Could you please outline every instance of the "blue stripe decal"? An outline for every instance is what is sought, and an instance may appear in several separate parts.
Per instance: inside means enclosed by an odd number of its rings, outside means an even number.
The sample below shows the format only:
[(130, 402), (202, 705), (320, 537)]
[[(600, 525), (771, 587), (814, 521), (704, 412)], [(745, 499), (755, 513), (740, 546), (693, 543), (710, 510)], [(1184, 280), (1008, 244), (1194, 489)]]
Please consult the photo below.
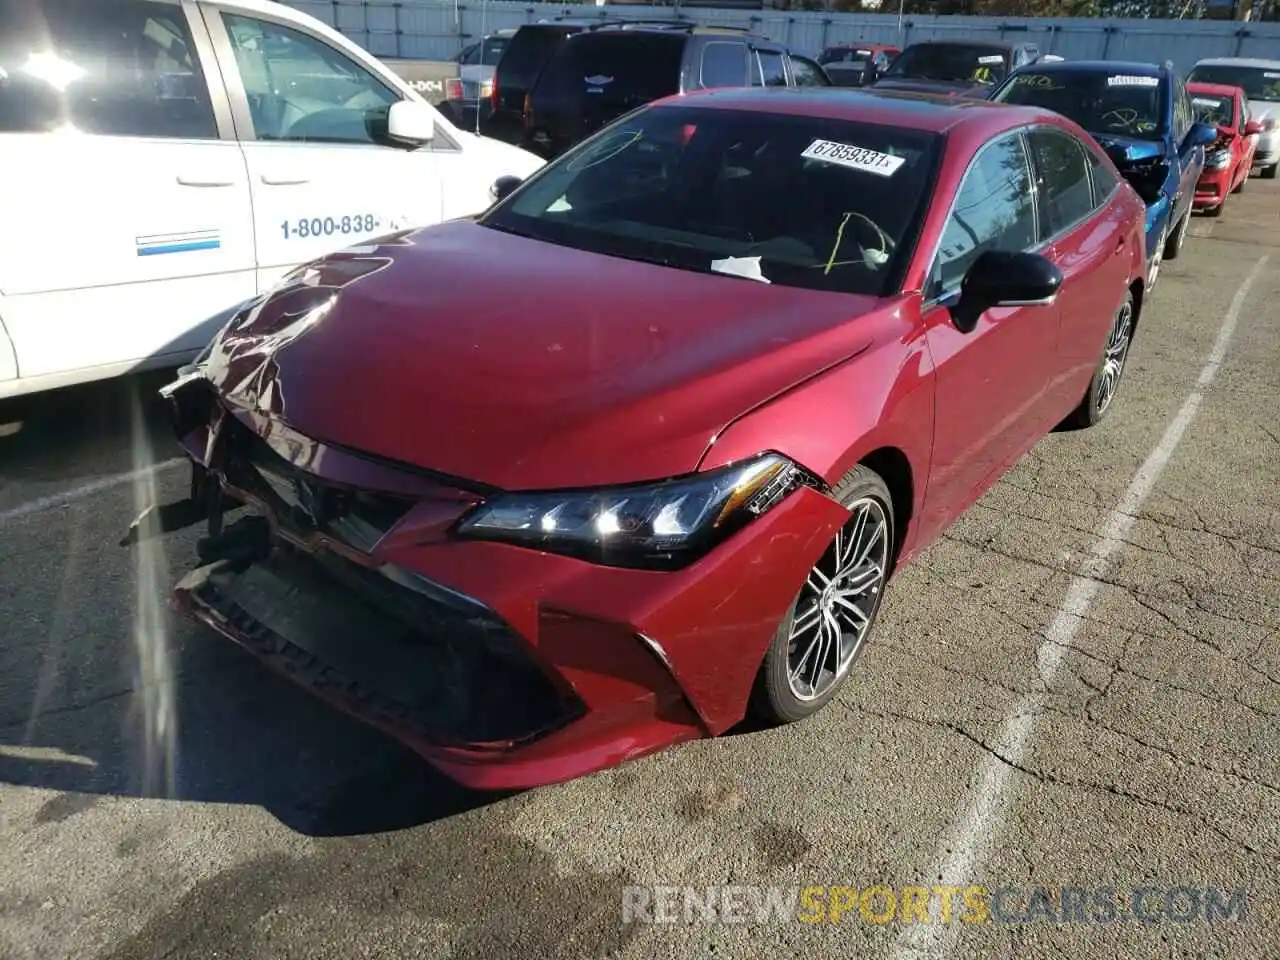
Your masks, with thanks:
[(172, 243), (138, 247), (137, 256), (151, 256), (205, 250), (220, 249), (220, 240), (212, 239), (186, 242)]

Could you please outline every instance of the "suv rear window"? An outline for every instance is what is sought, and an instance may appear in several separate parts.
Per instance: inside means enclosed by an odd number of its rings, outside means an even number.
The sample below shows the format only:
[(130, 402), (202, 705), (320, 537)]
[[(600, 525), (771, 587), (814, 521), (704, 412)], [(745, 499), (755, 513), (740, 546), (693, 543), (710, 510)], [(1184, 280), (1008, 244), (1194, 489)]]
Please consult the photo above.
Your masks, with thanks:
[(539, 93), (574, 102), (585, 96), (612, 104), (624, 102), (639, 103), (678, 93), (685, 40), (682, 36), (634, 33), (611, 33), (607, 34), (585, 34), (575, 37), (561, 47), (538, 85)]

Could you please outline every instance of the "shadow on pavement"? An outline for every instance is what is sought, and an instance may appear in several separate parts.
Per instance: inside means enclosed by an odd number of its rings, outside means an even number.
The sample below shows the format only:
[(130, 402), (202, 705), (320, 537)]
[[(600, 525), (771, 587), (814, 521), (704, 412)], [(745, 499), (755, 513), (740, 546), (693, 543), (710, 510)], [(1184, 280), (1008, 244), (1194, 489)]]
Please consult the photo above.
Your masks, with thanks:
[(142, 456), (159, 462), (179, 454), (167, 417), (167, 412), (156, 391), (173, 377), (174, 370), (162, 370), (0, 402), (0, 426), (21, 423), (21, 429), (10, 436), (0, 436), (0, 473), (5, 479), (32, 482), (59, 481), (73, 483), (83, 478), (126, 472), (145, 465)]
[[(270, 673), (237, 648), (189, 624), (176, 622), (168, 651), (174, 662), (172, 681), (139, 685), (130, 629), (95, 630), (86, 622), (72, 628), (65, 643), (23, 627), (11, 631), (0, 659), (0, 782), (62, 791), (47, 802), (37, 818), (47, 822), (71, 815), (98, 795), (167, 798), (179, 801), (260, 805), (290, 829), (311, 836), (350, 836), (397, 830), (437, 820), (502, 799), (504, 794), (475, 794), (447, 780), (405, 748), (341, 714)], [(173, 710), (157, 707), (168, 700)]]

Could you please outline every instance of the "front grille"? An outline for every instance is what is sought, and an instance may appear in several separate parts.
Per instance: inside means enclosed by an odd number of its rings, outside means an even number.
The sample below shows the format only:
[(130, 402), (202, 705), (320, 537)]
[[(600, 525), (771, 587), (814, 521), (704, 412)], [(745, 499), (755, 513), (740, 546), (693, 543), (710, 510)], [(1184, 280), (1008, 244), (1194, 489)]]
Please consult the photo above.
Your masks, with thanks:
[(414, 501), (409, 498), (332, 483), (298, 467), (272, 449), (269, 444), (233, 417), (227, 419), (227, 472), (229, 481), (266, 501), (283, 527), (304, 538), (320, 532), (364, 552), (369, 552), (412, 508)]
[[(537, 664), (520, 638), (490, 608), (396, 569), (367, 570), (323, 550), (312, 555), (277, 541), (267, 554), (239, 570), (203, 578), (191, 589), (196, 599), (234, 629), (240, 642), (325, 698), (338, 700), (362, 717), (437, 744), (522, 743), (563, 725), (581, 713), (581, 704), (568, 692), (562, 693)], [(228, 541), (237, 537), (237, 526), (249, 541), (261, 537), (260, 520), (248, 517), (227, 529)]]

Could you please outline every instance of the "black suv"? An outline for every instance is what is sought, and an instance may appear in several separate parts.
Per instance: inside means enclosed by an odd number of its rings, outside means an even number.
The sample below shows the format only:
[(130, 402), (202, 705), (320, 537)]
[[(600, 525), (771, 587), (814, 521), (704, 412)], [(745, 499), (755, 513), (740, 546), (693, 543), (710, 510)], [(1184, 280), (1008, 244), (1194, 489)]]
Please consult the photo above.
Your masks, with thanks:
[(579, 33), (619, 25), (627, 21), (616, 19), (579, 19), (563, 17), (521, 26), (510, 39), (496, 67), (491, 87), (489, 110), (480, 105), (479, 132), (484, 135), (515, 144), (523, 142), (523, 115), (527, 97), (540, 74), (560, 45), (569, 37)]
[(580, 32), (562, 42), (532, 87), (523, 116), (523, 147), (551, 159), (618, 117), (655, 99), (703, 88), (762, 86), (832, 86), (829, 78), (816, 62), (789, 52), (786, 47), (740, 28), (718, 27), (666, 21), (633, 22)]

